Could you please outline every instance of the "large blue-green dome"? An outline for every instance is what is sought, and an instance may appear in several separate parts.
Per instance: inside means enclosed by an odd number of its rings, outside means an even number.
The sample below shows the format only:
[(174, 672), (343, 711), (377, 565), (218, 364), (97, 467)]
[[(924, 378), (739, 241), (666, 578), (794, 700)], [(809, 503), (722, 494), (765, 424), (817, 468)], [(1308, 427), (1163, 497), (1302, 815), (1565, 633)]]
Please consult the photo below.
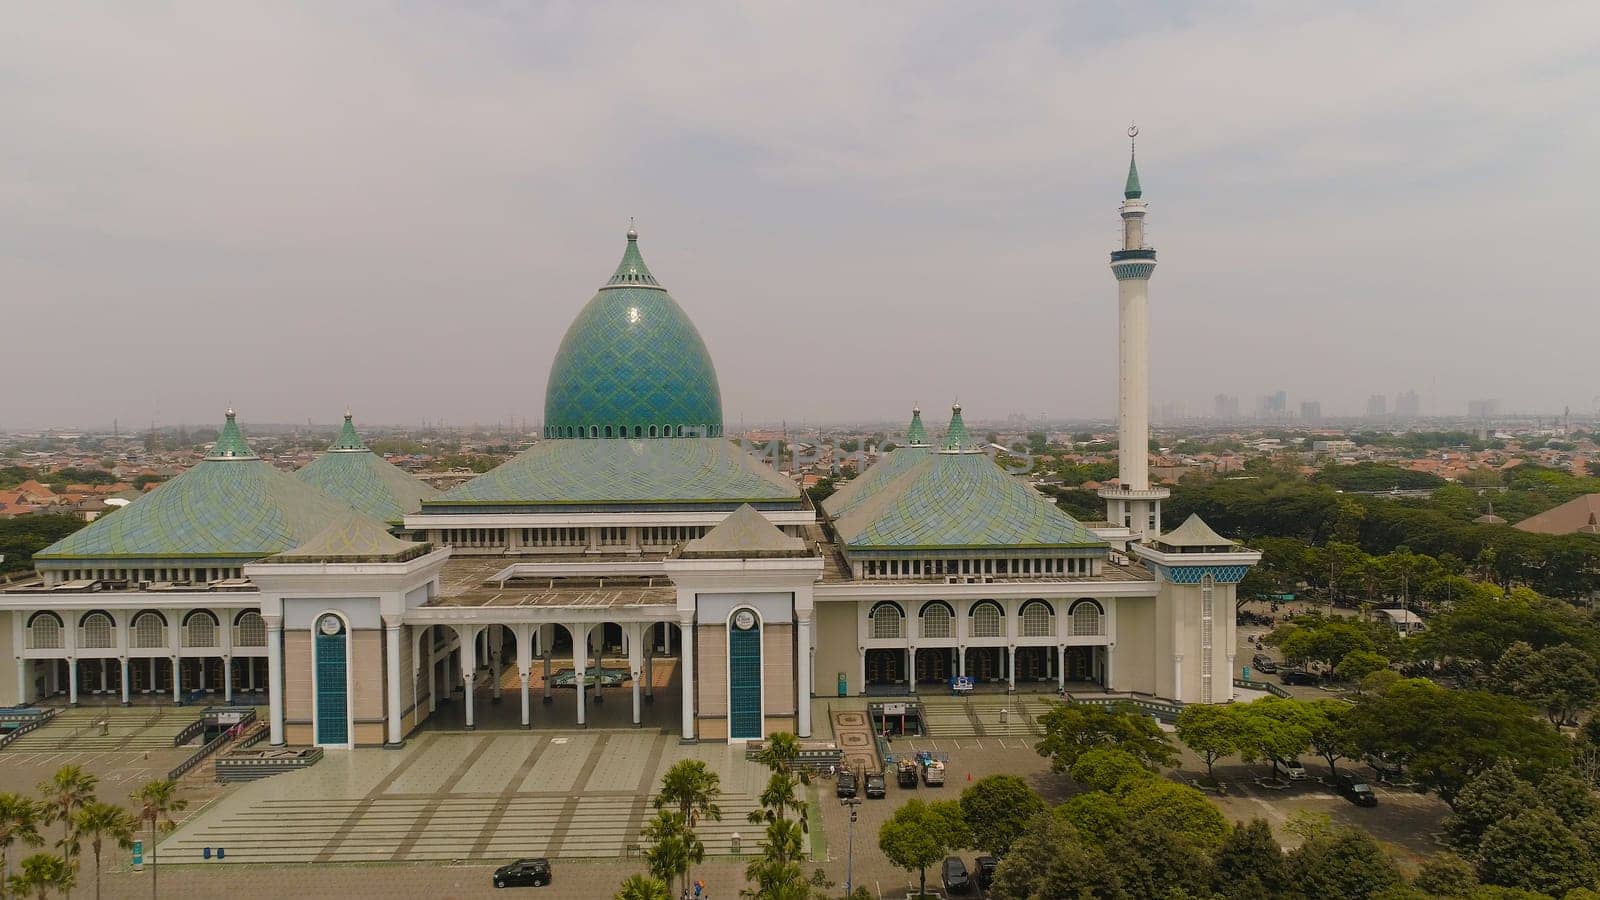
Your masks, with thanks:
[(550, 438), (631, 438), (721, 436), (723, 428), (720, 390), (712, 360), (698, 331), (679, 305), (651, 274), (639, 254), (636, 232), (630, 228), (625, 253), (614, 275), (589, 301), (566, 332), (552, 365), (546, 392), (544, 434)]

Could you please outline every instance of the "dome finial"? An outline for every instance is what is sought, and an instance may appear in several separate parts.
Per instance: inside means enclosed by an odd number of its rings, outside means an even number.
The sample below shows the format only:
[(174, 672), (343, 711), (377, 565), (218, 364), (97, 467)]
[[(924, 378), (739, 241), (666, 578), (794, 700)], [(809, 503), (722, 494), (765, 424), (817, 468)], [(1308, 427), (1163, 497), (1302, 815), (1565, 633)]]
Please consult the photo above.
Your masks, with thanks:
[(630, 216), (630, 224), (627, 233), (627, 237), (630, 242), (637, 241), (638, 233), (634, 218)]
[(1127, 133), (1130, 140), (1130, 165), (1125, 187), (1125, 199), (1137, 199), (1143, 196), (1136, 164), (1136, 140), (1139, 130), (1136, 124), (1130, 124)]

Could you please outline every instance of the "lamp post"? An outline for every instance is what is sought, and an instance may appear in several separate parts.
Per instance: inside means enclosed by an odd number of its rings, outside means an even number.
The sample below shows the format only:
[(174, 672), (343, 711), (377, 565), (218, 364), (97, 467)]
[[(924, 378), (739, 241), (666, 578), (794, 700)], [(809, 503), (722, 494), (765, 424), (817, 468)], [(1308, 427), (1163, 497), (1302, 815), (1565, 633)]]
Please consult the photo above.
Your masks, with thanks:
[(845, 885), (845, 893), (848, 897), (853, 892), (853, 833), (858, 814), (858, 808), (863, 801), (858, 797), (841, 798), (841, 805), (848, 809), (849, 815), (847, 830), (847, 875)]

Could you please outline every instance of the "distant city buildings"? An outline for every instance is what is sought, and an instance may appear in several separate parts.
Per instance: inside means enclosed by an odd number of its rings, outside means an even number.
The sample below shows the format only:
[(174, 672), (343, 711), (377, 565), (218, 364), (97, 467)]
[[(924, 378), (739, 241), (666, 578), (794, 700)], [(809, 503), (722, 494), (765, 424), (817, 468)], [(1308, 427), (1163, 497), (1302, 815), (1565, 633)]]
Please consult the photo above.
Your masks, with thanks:
[(1221, 420), (1238, 420), (1240, 413), (1240, 402), (1238, 396), (1226, 394), (1217, 394), (1214, 399), (1214, 418)]
[(1287, 414), (1287, 391), (1279, 390), (1274, 393), (1258, 397), (1256, 410), (1258, 418), (1267, 419), (1278, 419), (1285, 418)]
[(1420, 396), (1413, 390), (1408, 390), (1396, 395), (1394, 409), (1396, 416), (1414, 418), (1421, 415)]
[(1300, 417), (1303, 422), (1310, 423), (1316, 423), (1322, 421), (1322, 410), (1320, 401), (1302, 401), (1300, 405)]
[(1366, 407), (1366, 416), (1370, 418), (1380, 418), (1387, 415), (1387, 399), (1385, 395), (1379, 394), (1373, 394), (1369, 396)]
[(1499, 401), (1495, 399), (1479, 399), (1468, 402), (1467, 413), (1468, 417), (1474, 419), (1485, 419), (1495, 417), (1499, 412)]

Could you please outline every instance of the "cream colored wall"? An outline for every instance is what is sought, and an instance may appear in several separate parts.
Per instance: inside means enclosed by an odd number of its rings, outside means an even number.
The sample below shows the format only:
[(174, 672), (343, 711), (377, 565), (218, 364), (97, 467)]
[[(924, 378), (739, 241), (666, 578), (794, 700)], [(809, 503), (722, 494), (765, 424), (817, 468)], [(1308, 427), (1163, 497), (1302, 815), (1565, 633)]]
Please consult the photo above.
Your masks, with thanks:
[[(350, 677), (353, 719), (358, 723), (368, 720), (383, 721), (385, 717), (384, 700), (383, 638), (381, 629), (358, 629), (351, 632), (350, 657), (347, 664)], [(378, 743), (382, 743), (382, 735), (380, 731)]]
[(1151, 598), (1124, 598), (1116, 599), (1116, 618), (1114, 688), (1119, 691), (1153, 694), (1157, 693), (1155, 654), (1157, 639), (1155, 600)]
[[(0, 665), (0, 706), (11, 706), (17, 698), (17, 667), (11, 653), (7, 651), (5, 664)], [(0, 640), (8, 651), (13, 647), (12, 624), (13, 611), (0, 611)]]
[[(1182, 672), (1182, 694), (1176, 698), (1189, 703), (1201, 702), (1203, 697), (1202, 634), (1203, 593), (1201, 585), (1165, 584), (1163, 590), (1175, 610), (1181, 605), (1182, 629), (1175, 635), (1176, 651), (1183, 653)], [(1227, 657), (1230, 642), (1235, 639), (1235, 623), (1234, 606), (1237, 586), (1230, 584), (1215, 584), (1213, 597), (1212, 649), (1212, 703), (1226, 702), (1232, 695), (1232, 679), (1240, 661), (1236, 659), (1231, 667)], [(1171, 654), (1166, 657), (1166, 667), (1171, 668)], [(1170, 670), (1166, 681), (1171, 682)]]
[[(305, 724), (309, 727), (312, 717), (312, 681), (311, 634), (307, 630), (284, 631), (283, 639), (284, 677), (284, 714), (286, 724)], [(301, 743), (310, 743), (308, 731), (307, 739)]]
[[(702, 624), (697, 626), (698, 641), (695, 649), (696, 677), (696, 688), (698, 695), (697, 713), (702, 717), (725, 717), (727, 713), (727, 648), (725, 628), (721, 623), (712, 625)], [(722, 733), (726, 736), (726, 724)]]
[(822, 602), (816, 604), (813, 628), (816, 652), (813, 668), (813, 693), (819, 697), (834, 697), (837, 693), (837, 679), (840, 672), (845, 673), (851, 694), (860, 693), (862, 686), (857, 683), (859, 672), (857, 622), (857, 604), (853, 602)]
[(796, 674), (794, 668), (794, 630), (791, 624), (772, 624), (764, 627), (762, 653), (763, 705), (765, 717), (785, 716), (792, 717), (796, 714)]

